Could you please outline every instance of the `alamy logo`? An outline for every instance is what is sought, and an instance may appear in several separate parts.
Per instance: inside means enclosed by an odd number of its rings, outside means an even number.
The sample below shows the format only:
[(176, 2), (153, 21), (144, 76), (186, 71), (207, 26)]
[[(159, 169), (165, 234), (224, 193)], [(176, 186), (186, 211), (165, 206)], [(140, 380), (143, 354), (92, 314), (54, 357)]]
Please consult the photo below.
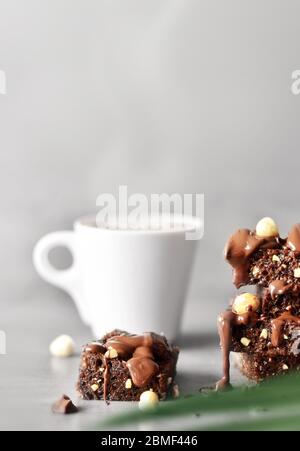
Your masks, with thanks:
[(297, 95), (299, 95), (300, 93), (300, 70), (294, 70), (292, 73), (291, 77), (293, 81), (291, 86), (291, 90), (292, 94)]
[(2, 70), (0, 70), (0, 95), (5, 95), (6, 93), (6, 75), (4, 71)]
[(97, 227), (122, 230), (144, 230), (161, 231), (181, 230), (185, 231), (185, 238), (188, 240), (200, 240), (204, 234), (204, 194), (181, 194), (177, 193), (169, 194), (165, 193), (157, 194), (152, 193), (149, 197), (142, 193), (134, 193), (128, 196), (128, 189), (126, 185), (119, 186), (118, 196), (108, 193), (104, 193), (98, 196), (96, 204), (100, 209), (97, 215), (96, 221)]

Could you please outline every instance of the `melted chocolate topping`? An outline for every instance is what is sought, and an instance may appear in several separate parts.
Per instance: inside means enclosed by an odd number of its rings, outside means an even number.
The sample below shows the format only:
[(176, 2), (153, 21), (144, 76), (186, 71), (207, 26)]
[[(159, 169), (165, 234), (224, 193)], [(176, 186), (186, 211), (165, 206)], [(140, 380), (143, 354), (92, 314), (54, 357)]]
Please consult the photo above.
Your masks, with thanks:
[(287, 246), (293, 251), (297, 254), (300, 254), (300, 224), (298, 223), (299, 224), (295, 224), (291, 229), (288, 235), (287, 242)]
[[(89, 343), (84, 350), (91, 352), (105, 354), (107, 349), (112, 348), (117, 351), (118, 357), (125, 360), (133, 382), (138, 387), (146, 387), (150, 382), (152, 378), (158, 374), (159, 370), (159, 366), (155, 361), (155, 350), (159, 352), (161, 357), (164, 355), (169, 355), (170, 350), (164, 337), (150, 333), (146, 333), (142, 335), (117, 335), (108, 338), (104, 344), (96, 342)], [(104, 368), (104, 391), (103, 396), (106, 401), (110, 374), (110, 360), (104, 356), (103, 360)]]
[(105, 402), (107, 399), (108, 385), (110, 377), (109, 366), (109, 364), (106, 358), (104, 358), (105, 372), (104, 370), (103, 378), (104, 376), (103, 385), (103, 398)]
[(120, 335), (109, 338), (106, 342), (106, 346), (114, 348), (118, 353), (119, 356), (125, 359), (132, 355), (136, 348), (144, 346), (147, 347), (153, 347), (153, 337), (151, 333), (146, 333), (143, 335)]
[(95, 353), (99, 353), (104, 354), (106, 351), (106, 349), (101, 343), (97, 342), (92, 342), (87, 345), (86, 344), (85, 350), (86, 352)]
[(149, 358), (153, 360), (154, 360), (154, 356), (152, 351), (151, 348), (144, 346), (143, 346), (136, 348), (136, 349), (133, 354), (133, 357), (140, 358)]
[(268, 287), (272, 300), (275, 300), (278, 295), (282, 295), (289, 291), (293, 288), (293, 284), (288, 284), (283, 280), (275, 280), (270, 283), (269, 288)]
[(256, 324), (258, 317), (256, 313), (250, 310), (246, 313), (242, 315), (238, 315), (231, 311), (232, 310), (227, 310), (219, 316), (218, 321), (218, 329), (220, 338), (220, 342), (222, 351), (223, 375), (222, 379), (217, 383), (216, 388), (218, 390), (224, 389), (230, 386), (230, 362), (229, 358), (230, 354), (232, 338), (232, 327), (242, 325), (247, 325), (251, 326)]
[(132, 380), (135, 386), (140, 387), (146, 386), (150, 382), (153, 377), (158, 374), (159, 368), (158, 364), (151, 359), (147, 357), (134, 357), (127, 361), (127, 366), (129, 370)]
[(233, 268), (233, 282), (237, 288), (241, 287), (249, 282), (249, 260), (253, 253), (261, 247), (275, 247), (277, 244), (277, 238), (267, 238), (259, 237), (253, 232), (248, 229), (239, 229), (231, 236), (225, 246), (224, 253), (225, 258)]
[(272, 329), (271, 342), (274, 347), (276, 347), (280, 345), (283, 339), (283, 328), (286, 322), (291, 322), (297, 324), (295, 325), (300, 325), (300, 318), (292, 315), (290, 312), (285, 312), (277, 318), (271, 321)]

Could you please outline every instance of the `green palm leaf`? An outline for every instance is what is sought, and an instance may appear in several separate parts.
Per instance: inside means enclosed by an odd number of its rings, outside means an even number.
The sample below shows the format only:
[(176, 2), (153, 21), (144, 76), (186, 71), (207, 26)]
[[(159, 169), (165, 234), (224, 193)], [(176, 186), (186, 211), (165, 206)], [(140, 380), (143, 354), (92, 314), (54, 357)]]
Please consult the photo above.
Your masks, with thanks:
[[(166, 420), (178, 417), (189, 417), (192, 429), (220, 430), (300, 430), (300, 375), (296, 373), (271, 379), (257, 386), (237, 388), (224, 392), (214, 392), (203, 394), (197, 394), (190, 397), (161, 403), (155, 411), (141, 412), (137, 409), (132, 412), (116, 416), (103, 423), (100, 427), (117, 427), (157, 419)], [(200, 421), (204, 418), (216, 419), (216, 424), (204, 425)], [(220, 423), (220, 414), (223, 419)], [(224, 413), (231, 414), (225, 416)]]

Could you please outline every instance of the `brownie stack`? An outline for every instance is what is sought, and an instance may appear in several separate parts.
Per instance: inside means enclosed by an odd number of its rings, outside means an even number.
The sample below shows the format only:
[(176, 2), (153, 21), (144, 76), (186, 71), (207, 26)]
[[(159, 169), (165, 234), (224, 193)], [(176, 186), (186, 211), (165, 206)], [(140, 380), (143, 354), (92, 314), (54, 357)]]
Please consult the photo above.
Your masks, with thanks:
[(102, 399), (109, 401), (139, 401), (141, 395), (144, 391), (152, 390), (157, 394), (159, 399), (164, 399), (173, 391), (176, 367), (179, 351), (177, 347), (169, 345), (165, 337), (154, 333), (146, 333), (142, 335), (132, 335), (124, 331), (116, 330), (104, 336), (101, 340), (89, 343), (83, 347), (78, 385), (78, 390), (82, 397), (89, 400)]
[(255, 294), (247, 292), (240, 292), (233, 301), (229, 309), (221, 314), (218, 319), (218, 325), (223, 357), (223, 376), (216, 386), (220, 389), (230, 385), (230, 370), (229, 359), (230, 351), (238, 353), (240, 361), (240, 369), (248, 378), (259, 381), (271, 376), (281, 374), (300, 368), (300, 224), (293, 225), (287, 238), (280, 238), (276, 223), (270, 218), (263, 218), (257, 225), (255, 231), (244, 229), (237, 230), (229, 239), (225, 247), (225, 258), (233, 268), (233, 282), (238, 289), (244, 286), (251, 285), (255, 287)]

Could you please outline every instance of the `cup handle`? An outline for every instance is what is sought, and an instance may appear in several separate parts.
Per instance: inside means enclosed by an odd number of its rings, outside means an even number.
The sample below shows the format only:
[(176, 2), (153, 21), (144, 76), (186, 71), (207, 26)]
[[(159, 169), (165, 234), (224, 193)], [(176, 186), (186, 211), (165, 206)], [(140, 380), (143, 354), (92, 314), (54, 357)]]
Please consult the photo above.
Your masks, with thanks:
[[(78, 264), (76, 260), (75, 235), (73, 231), (60, 231), (58, 232), (50, 233), (39, 240), (34, 249), (33, 254), (33, 262), (36, 270), (41, 277), (46, 281), (64, 290), (73, 298), (75, 302), (81, 317), (85, 323), (89, 324), (88, 315), (86, 309), (83, 305), (83, 301), (81, 293), (80, 276)], [(66, 247), (71, 253), (73, 257), (73, 263), (70, 268), (63, 270), (56, 269), (49, 261), (49, 252), (56, 247)]]

